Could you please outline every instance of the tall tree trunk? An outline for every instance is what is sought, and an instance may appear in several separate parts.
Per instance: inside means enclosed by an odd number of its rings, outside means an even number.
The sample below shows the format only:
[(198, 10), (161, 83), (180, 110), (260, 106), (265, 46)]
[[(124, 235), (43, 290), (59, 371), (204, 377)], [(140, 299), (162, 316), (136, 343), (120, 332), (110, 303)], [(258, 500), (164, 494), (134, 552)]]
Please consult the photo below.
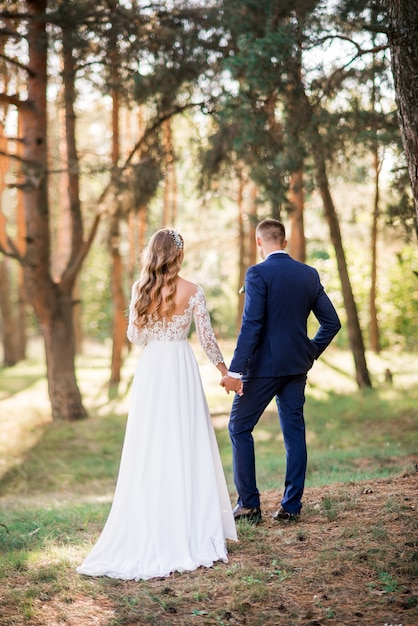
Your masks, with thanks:
[(129, 211), (128, 216), (128, 241), (129, 245), (128, 260), (128, 268), (129, 284), (132, 284), (134, 282), (137, 270), (137, 261), (138, 257), (137, 242), (137, 214), (132, 211)]
[(17, 347), (16, 342), (16, 327), (11, 299), (11, 293), (9, 275), (9, 267), (8, 258), (0, 258), (0, 317), (2, 321), (2, 327), (3, 335), (2, 339), (3, 347), (3, 365), (6, 367), (14, 366), (18, 361)]
[(389, 18), (389, 29), (388, 29), (391, 59), (399, 121), (405, 153), (407, 159), (416, 213), (417, 231), (418, 233), (418, 82), (416, 78), (418, 63), (418, 22), (416, 2), (409, 0), (386, 0)]
[(66, 291), (59, 290), (58, 286), (54, 286), (57, 309), (55, 318), (51, 317), (49, 309), (47, 316), (41, 316), (41, 326), (45, 342), (48, 386), (52, 409), (52, 415), (54, 419), (76, 420), (87, 416), (82, 404), (80, 394), (76, 384), (74, 367), (75, 353), (74, 349), (75, 345), (72, 317), (72, 309), (73, 301), (71, 288)]
[(302, 47), (301, 43), (302, 35), (298, 25), (299, 38), (290, 74), (290, 81), (286, 93), (286, 99), (288, 112), (287, 119), (287, 128), (289, 156), (294, 168), (290, 177), (289, 193), (291, 229), (289, 245), (291, 256), (302, 263), (306, 261), (306, 245), (304, 227), (304, 164), (303, 157), (304, 151), (301, 141), (301, 135), (299, 125), (299, 116), (300, 86), (302, 82)]
[[(63, 93), (64, 109), (61, 104), (57, 105), (57, 116), (59, 120), (60, 137), (59, 142), (60, 161), (66, 164), (66, 168), (58, 174), (59, 178), (59, 193), (56, 240), (53, 247), (55, 251), (53, 258), (53, 276), (58, 282), (68, 264), (72, 262), (72, 251), (79, 249), (83, 236), (83, 226), (81, 220), (81, 205), (79, 193), (79, 177), (78, 154), (76, 143), (76, 119), (74, 109), (76, 96), (74, 87), (75, 75), (75, 70), (71, 44), (71, 35), (66, 30), (63, 34), (63, 57), (64, 61), (63, 74)], [(77, 276), (74, 281), (73, 294), (73, 321), (75, 348), (75, 353), (81, 353), (82, 339), (80, 290), (79, 277)], [(74, 236), (76, 241), (71, 241)]]
[(138, 209), (138, 247), (141, 252), (145, 249), (146, 242), (147, 222), (147, 209), (146, 205), (141, 205)]
[(166, 166), (165, 167), (164, 187), (163, 200), (163, 209), (162, 226), (165, 227), (171, 225), (175, 225), (177, 214), (177, 191), (176, 176), (174, 162), (174, 152), (171, 125), (171, 120), (167, 119), (163, 124), (163, 136)]
[(371, 240), (371, 282), (369, 298), (370, 326), (369, 333), (371, 349), (377, 354), (380, 352), (380, 337), (377, 310), (377, 250), (378, 228), (379, 206), (379, 178), (380, 166), (377, 145), (373, 149), (373, 160), (375, 179), (374, 203), (372, 215)]
[(356, 379), (359, 388), (372, 387), (366, 361), (364, 344), (355, 301), (349, 277), (338, 218), (330, 191), (326, 168), (325, 153), (323, 142), (317, 125), (315, 121), (311, 105), (305, 93), (301, 91), (301, 102), (306, 112), (306, 119), (309, 124), (308, 134), (315, 166), (315, 174), (317, 186), (322, 199), (325, 217), (329, 227), (330, 235), (335, 251), (345, 308), (347, 316), (347, 324), (349, 341), (354, 360)]
[(257, 202), (258, 194), (258, 189), (256, 185), (253, 181), (250, 181), (249, 205), (249, 209), (248, 213), (249, 217), (249, 231), (248, 235), (249, 239), (249, 252), (248, 265), (252, 265), (256, 263), (257, 259), (257, 250), (256, 239), (255, 235), (258, 222), (258, 206)]
[(243, 206), (244, 188), (244, 181), (241, 174), (238, 179), (237, 207), (238, 209), (237, 221), (238, 231), (238, 249), (239, 253), (238, 260), (238, 291), (239, 295), (238, 302), (238, 306), (236, 322), (236, 330), (238, 334), (240, 330), (244, 305), (244, 299), (243, 288), (247, 264), (246, 263), (245, 229), (244, 228), (244, 210)]
[(120, 231), (119, 224), (119, 216), (116, 214), (111, 217), (110, 236), (111, 264), (111, 281), (113, 312), (112, 343), (111, 370), (109, 385), (112, 392), (116, 390), (121, 378), (122, 359), (123, 349), (126, 345), (127, 320), (125, 315), (126, 305), (125, 296), (123, 290), (123, 264), (121, 255), (119, 249)]
[(47, 102), (46, 98), (47, 76), (47, 37), (45, 27), (46, 0), (27, 0), (27, 8), (30, 16), (28, 30), (29, 62), (28, 91), (28, 105), (23, 110), (24, 155), (26, 163), (26, 174), (24, 199), (26, 222), (26, 233), (27, 248), (24, 266), (25, 281), (29, 300), (33, 306), (41, 327), (45, 342), (48, 383), (48, 387), (53, 419), (78, 419), (86, 416), (76, 380), (74, 362), (74, 337), (72, 319), (72, 299), (71, 295), (74, 282), (74, 270), (58, 283), (54, 282), (50, 275), (50, 246), (47, 157)]
[(291, 221), (291, 230), (289, 246), (291, 256), (297, 260), (305, 263), (306, 257), (306, 246), (304, 230), (304, 202), (303, 179), (303, 169), (297, 171), (292, 173), (290, 179), (289, 200), (291, 207), (290, 219)]
[[(7, 257), (0, 258), (0, 316), (2, 323), (3, 362), (5, 366), (14, 366), (19, 360), (17, 344), (18, 331), (15, 319), (11, 297), (10, 278), (10, 267)], [(2, 214), (2, 195), (6, 188), (5, 178), (9, 167), (10, 160), (7, 154), (8, 142), (4, 132), (4, 124), (2, 119), (0, 119), (0, 214)], [(5, 234), (1, 233), (0, 236), (3, 249), (8, 250), (8, 243), (6, 239)], [(6, 116), (6, 110), (3, 115)]]
[[(370, 327), (369, 332), (370, 347), (377, 355), (380, 351), (380, 341), (377, 308), (377, 243), (378, 237), (379, 199), (379, 185), (380, 165), (377, 128), (374, 128), (375, 137), (373, 141), (372, 150), (374, 174), (374, 203), (372, 215), (371, 236), (371, 282), (369, 300)], [(376, 82), (375, 59), (373, 56), (373, 72), (372, 83), (371, 104), (373, 113), (376, 114), (376, 101), (377, 97)]]
[[(119, 248), (120, 238), (119, 207), (116, 207), (111, 217), (109, 240), (111, 255), (111, 281), (113, 312), (112, 343), (111, 370), (109, 387), (112, 394), (117, 388), (121, 379), (121, 373), (123, 349), (127, 341), (126, 337), (127, 323), (125, 314), (126, 302), (123, 287), (123, 263)], [(119, 92), (116, 87), (112, 91), (112, 171), (114, 190), (118, 184), (118, 169), (120, 154), (120, 133), (119, 122), (120, 100)], [(114, 85), (118, 80), (116, 63), (114, 63)]]
[[(27, 339), (27, 297), (24, 279), (24, 272), (23, 267), (19, 264), (18, 273), (18, 300), (17, 329), (18, 333), (17, 340), (17, 347), (19, 359), (26, 359)], [(21, 258), (24, 258), (26, 253), (26, 226), (24, 208), (24, 193), (18, 188), (17, 193), (16, 215), (17, 231), (16, 246)], [(21, 114), (18, 109), (18, 137), (22, 137), (21, 126)], [(18, 141), (17, 150), (17, 154), (22, 158), (23, 152), (22, 144)]]

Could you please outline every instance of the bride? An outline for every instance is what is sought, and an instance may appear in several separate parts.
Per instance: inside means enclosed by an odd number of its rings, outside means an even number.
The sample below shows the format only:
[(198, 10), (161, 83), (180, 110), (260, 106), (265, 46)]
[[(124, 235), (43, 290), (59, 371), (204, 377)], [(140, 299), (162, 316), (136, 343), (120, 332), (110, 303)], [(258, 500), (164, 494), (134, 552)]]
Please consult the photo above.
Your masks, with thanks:
[(129, 314), (128, 339), (143, 348), (133, 380), (130, 406), (117, 483), (111, 510), (100, 537), (77, 571), (85, 575), (137, 580), (168, 576), (174, 571), (189, 571), (201, 566), (211, 567), (218, 560), (227, 562), (226, 539), (237, 540), (235, 524), (216, 440), (195, 356), (187, 340), (192, 321), (194, 321), (199, 341), (210, 360), (224, 376), (228, 372), (215, 337), (201, 287), (180, 277), (178, 273), (183, 260), (184, 243), (179, 231), (167, 228), (156, 232), (150, 240), (139, 280), (133, 286)]

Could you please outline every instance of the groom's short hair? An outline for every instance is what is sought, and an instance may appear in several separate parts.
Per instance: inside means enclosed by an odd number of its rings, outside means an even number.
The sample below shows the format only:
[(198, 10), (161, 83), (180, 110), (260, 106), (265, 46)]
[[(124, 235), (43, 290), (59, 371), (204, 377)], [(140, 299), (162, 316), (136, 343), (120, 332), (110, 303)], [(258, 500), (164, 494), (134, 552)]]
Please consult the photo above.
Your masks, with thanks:
[(269, 218), (261, 221), (258, 225), (256, 229), (256, 234), (261, 237), (264, 241), (282, 243), (284, 242), (286, 238), (285, 227), (281, 221), (275, 219)]

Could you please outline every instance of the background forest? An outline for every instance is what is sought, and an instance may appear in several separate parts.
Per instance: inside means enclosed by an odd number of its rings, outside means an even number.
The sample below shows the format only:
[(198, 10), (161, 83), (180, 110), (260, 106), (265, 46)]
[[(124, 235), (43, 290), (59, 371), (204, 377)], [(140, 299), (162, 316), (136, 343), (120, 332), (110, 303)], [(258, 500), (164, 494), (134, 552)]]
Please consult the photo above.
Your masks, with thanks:
[[(137, 626), (141, 625), (346, 626), (415, 626), (418, 622), (417, 552), (418, 256), (418, 11), (411, 0), (5, 0), (0, 3), (0, 410), (0, 626)], [(290, 255), (317, 268), (344, 327), (309, 374), (306, 403), (309, 461), (302, 522), (280, 528), (271, 518), (286, 465), (275, 407), (268, 407), (254, 436), (264, 521), (257, 527), (238, 523), (239, 542), (228, 546), (230, 563), (149, 581), (86, 580), (75, 571), (104, 525), (114, 491), (137, 352), (125, 340), (130, 287), (141, 269), (141, 254), (151, 234), (163, 225), (176, 226), (185, 238), (184, 277), (202, 284), (224, 356), (231, 359), (245, 296), (239, 293), (248, 265), (257, 262), (254, 234), (256, 222), (270, 215), (285, 222)], [(230, 443), (227, 428), (231, 399), (219, 385), (218, 375), (192, 335), (232, 501), (234, 492)]]
[(410, 178), (397, 116), (390, 53), (390, 14), (378, 3), (301, 0), (297, 2), (134, 2), (111, 0), (105, 2), (36, 0), (29, 2), (8, 2), (1, 12), (0, 101), (1, 229), (1, 322), (4, 366), (11, 366), (25, 357), (27, 340), (41, 333), (45, 342), (49, 394), (54, 418), (75, 419), (86, 415), (75, 377), (75, 355), (86, 349), (86, 339), (109, 342), (111, 350), (109, 386), (116, 389), (127, 348), (125, 334), (130, 285), (140, 271), (140, 255), (151, 232), (164, 225), (179, 227), (186, 240), (185, 276), (203, 284), (219, 337), (233, 338), (239, 328), (243, 299), (238, 293), (247, 266), (257, 261), (253, 230), (258, 220), (270, 215), (286, 222), (291, 256), (316, 266), (344, 322), (337, 344), (353, 353), (356, 382), (360, 388), (372, 386), (365, 351), (417, 349), (417, 232)]

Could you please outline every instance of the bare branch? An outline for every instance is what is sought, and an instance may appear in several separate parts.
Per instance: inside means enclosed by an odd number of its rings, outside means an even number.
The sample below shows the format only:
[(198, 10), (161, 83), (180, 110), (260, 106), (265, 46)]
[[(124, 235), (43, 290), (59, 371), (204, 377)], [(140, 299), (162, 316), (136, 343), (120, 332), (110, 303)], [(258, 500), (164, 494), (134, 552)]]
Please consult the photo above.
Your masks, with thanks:
[[(146, 128), (142, 136), (132, 149), (131, 152), (120, 169), (123, 172), (130, 164), (135, 155), (144, 144), (150, 135), (168, 119), (191, 108), (202, 106), (203, 103), (195, 103), (191, 102), (182, 106), (178, 105), (171, 110), (154, 120), (155, 121)], [(112, 186), (110, 181), (106, 187), (105, 187), (98, 200), (98, 211), (101, 212), (105, 211), (103, 204)]]
[(316, 41), (316, 46), (330, 40), (336, 40), (345, 41), (353, 45), (356, 49), (357, 53), (353, 59), (363, 56), (367, 54), (373, 54), (378, 52), (389, 48), (389, 44), (387, 43), (374, 46), (373, 47), (364, 49), (354, 40), (347, 36), (339, 34), (335, 34), (331, 35), (328, 35), (317, 40)]
[(8, 239), (8, 245), (7, 249), (3, 247), (3, 246), (0, 242), (0, 253), (4, 254), (6, 256), (14, 259), (18, 261), (23, 264), (24, 262), (24, 257), (22, 257), (14, 246), (14, 244), (10, 238), (8, 236), (7, 241)]
[(121, 169), (125, 169), (129, 165), (133, 158), (135, 154), (140, 148), (149, 136), (167, 120), (174, 116), (187, 110), (191, 108), (200, 106), (204, 103), (194, 103), (193, 102), (180, 106), (180, 104), (171, 110), (157, 118), (145, 131), (141, 138), (134, 147), (125, 162)]
[(98, 211), (96, 214), (87, 239), (83, 244), (78, 254), (72, 264), (66, 268), (66, 269), (63, 273), (60, 281), (61, 285), (67, 282), (73, 281), (77, 275), (82, 265), (82, 264), (88, 253), (94, 240), (100, 221), (104, 211)]
[(13, 20), (22, 19), (30, 19), (33, 17), (27, 13), (22, 13), (10, 11), (1, 11), (0, 14), (0, 19), (9, 19)]
[(21, 109), (27, 109), (31, 108), (30, 102), (26, 100), (21, 100), (17, 94), (12, 94), (0, 93), (0, 101), (10, 105), (13, 105)]
[(6, 230), (6, 218), (2, 212), (0, 212), (0, 251), (5, 255), (13, 258), (23, 262), (23, 258), (13, 240), (7, 235)]
[[(22, 39), (26, 39), (26, 35), (23, 34), (13, 30), (6, 28), (0, 28), (0, 36), (4, 36), (9, 38), (13, 38), (21, 40)], [(2, 17), (0, 13), (0, 20), (1, 18)]]
[(14, 154), (1, 150), (0, 151), (0, 156), (5, 156), (11, 159), (13, 159), (21, 163), (28, 164), (32, 162), (28, 160), (23, 158), (16, 154)]
[(35, 77), (35, 73), (26, 65), (21, 63), (15, 59), (12, 58), (7, 55), (0, 53), (0, 58), (2, 58), (9, 64), (13, 65), (26, 72), (29, 76), (34, 77)]

